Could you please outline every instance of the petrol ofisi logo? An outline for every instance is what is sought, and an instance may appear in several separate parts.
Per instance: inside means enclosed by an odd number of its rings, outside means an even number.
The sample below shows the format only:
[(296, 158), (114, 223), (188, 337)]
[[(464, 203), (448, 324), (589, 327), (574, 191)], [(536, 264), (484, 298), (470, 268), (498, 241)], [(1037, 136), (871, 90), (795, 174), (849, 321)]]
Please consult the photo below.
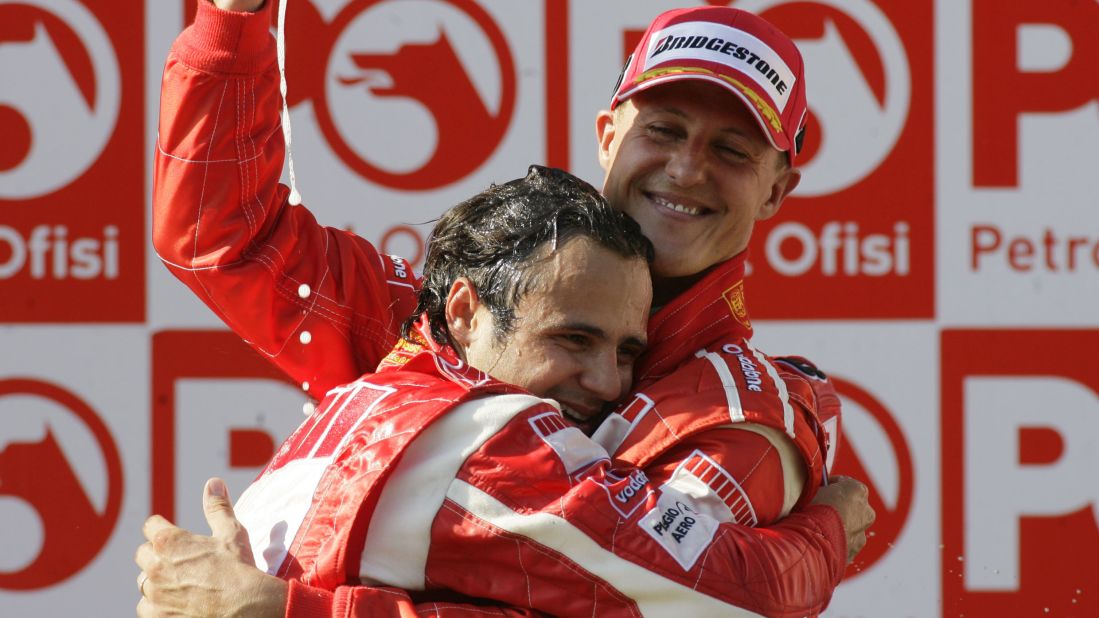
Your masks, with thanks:
[(905, 434), (888, 407), (870, 392), (851, 381), (832, 376), (832, 380), (843, 401), (843, 422), (840, 441), (832, 468), (832, 473), (850, 476), (866, 483), (869, 488), (869, 500), (877, 515), (866, 545), (848, 568), (846, 578), (850, 580), (869, 570), (888, 554), (901, 535), (909, 519), (915, 492), (915, 462)]
[(0, 154), (0, 197), (7, 199), (24, 199), (37, 197), (63, 187), (88, 168), (102, 151), (114, 128), (120, 106), (119, 69), (109, 38), (97, 20), (80, 4), (73, 2), (50, 2), (48, 9), (21, 2), (17, 3), (0, 3), (5, 32), (0, 35), (0, 74), (5, 87), (0, 96), (5, 139)]
[(513, 57), (502, 31), (485, 10), (470, 0), (414, 0), (403, 2), (360, 0), (344, 7), (328, 27), (331, 40), (319, 92), (314, 93), (318, 123), (330, 146), (346, 165), (368, 180), (389, 187), (406, 190), (429, 190), (457, 182), (482, 166), (502, 142), (512, 119), (516, 98), (516, 78)]
[(0, 125), (0, 209), (0, 278), (6, 290), (0, 302), (0, 322), (136, 322), (144, 318), (144, 184), (143, 46), (141, 38), (131, 35), (143, 29), (143, 3), (129, 0), (107, 10), (72, 0), (0, 0)]
[[(868, 0), (794, 2), (785, 0), (743, 0), (732, 5), (761, 15), (793, 38), (804, 56), (810, 117), (801, 160), (802, 180), (777, 216), (757, 224), (752, 241), (752, 308), (756, 319), (885, 318), (931, 317), (934, 310), (934, 216), (932, 63), (908, 51), (932, 49), (931, 6), (927, 3), (892, 3), (885, 8)], [(791, 278), (799, 291), (815, 299), (812, 303), (788, 303)]]
[(1099, 545), (1099, 493), (1091, 480), (1099, 466), (1099, 383), (1094, 370), (1094, 352), (1099, 344), (1097, 330), (1030, 330), (946, 330), (941, 334), (942, 376), (941, 436), (942, 470), (943, 615), (1093, 616), (1099, 612), (1099, 598), (1094, 594)]
[(232, 495), (238, 496), (273, 457), (277, 447), (303, 419), (301, 407), (286, 403), (293, 400), (289, 393), (301, 393), (299, 385), (290, 385), (276, 367), (252, 349), (234, 333), (227, 331), (161, 331), (152, 335), (152, 447), (151, 510), (185, 527), (190, 523), (202, 526), (200, 504), (197, 498), (205, 479), (216, 475), (226, 480)]
[[(972, 4), (972, 91), (973, 95), (972, 134), (972, 187), (1019, 187), (1021, 141), (1020, 136), (1021, 118), (1025, 115), (1061, 114), (1095, 105), (1099, 98), (1099, 40), (1095, 35), (1099, 24), (1099, 3), (1067, 0), (1052, 2), (1018, 2), (1002, 3), (974, 0)], [(1036, 45), (1024, 44), (1033, 34), (1041, 37)], [(1041, 46), (1045, 52), (1036, 58), (1032, 48)]]
[(112, 534), (120, 512), (123, 490), (121, 458), (113, 438), (96, 412), (79, 397), (55, 385), (31, 379), (0, 379), (0, 417), (4, 418), (5, 430), (0, 438), (0, 497), (0, 512), (5, 523), (2, 530), (4, 553), (0, 567), (0, 588), (12, 590), (33, 590), (51, 586), (78, 573), (97, 556)]

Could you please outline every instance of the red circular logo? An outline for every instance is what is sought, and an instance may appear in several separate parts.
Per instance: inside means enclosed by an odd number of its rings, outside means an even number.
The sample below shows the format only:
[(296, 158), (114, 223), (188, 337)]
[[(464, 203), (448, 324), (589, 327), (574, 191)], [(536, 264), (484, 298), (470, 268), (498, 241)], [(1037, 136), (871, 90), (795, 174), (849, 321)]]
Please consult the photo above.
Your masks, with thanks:
[(0, 167), (0, 199), (30, 199), (56, 191), (77, 179), (99, 158), (114, 133), (121, 104), (121, 83), (120, 68), (110, 37), (92, 11), (76, 0), (22, 0), (0, 3), (0, 63), (4, 73), (0, 92)]
[[(117, 448), (105, 424), (86, 403), (71, 393), (51, 384), (29, 379), (0, 380), (0, 397), (20, 396), (39, 399), (64, 409), (65, 422), (75, 416), (98, 448), (105, 471), (106, 497), (98, 509), (80, 474), (89, 464), (89, 458), (67, 446), (67, 435), (82, 433), (71, 430), (69, 422), (55, 423), (48, 417), (38, 422), (44, 429), (36, 438), (10, 439), (0, 445), (0, 496), (9, 496), (27, 505), (37, 514), (43, 530), (41, 545), (36, 555), (17, 572), (0, 572), (0, 588), (14, 590), (33, 590), (53, 585), (77, 573), (93, 560), (109, 539), (119, 516), (122, 497), (122, 466)], [(20, 422), (33, 415), (26, 405), (7, 412), (20, 415)]]
[(406, 244), (411, 244), (414, 251), (413, 256), (408, 262), (415, 268), (423, 265), (421, 263), (424, 258), (425, 243), (419, 232), (413, 226), (403, 225), (397, 225), (385, 231), (380, 242), (380, 248), (383, 253), (391, 255), (405, 255), (409, 254), (391, 249), (397, 238), (403, 237)]
[[(869, 393), (856, 385), (832, 376), (837, 391), (844, 399), (843, 437), (836, 454), (832, 473), (854, 477), (868, 485), (870, 505), (875, 509), (877, 516), (866, 545), (847, 570), (846, 579), (850, 580), (876, 563), (890, 550), (902, 531), (910, 513), (914, 492), (913, 460), (902, 430), (885, 406)], [(861, 441), (865, 446), (872, 437), (864, 436), (865, 442), (859, 440), (861, 432), (852, 431), (857, 427), (852, 416), (860, 412), (861, 425), (868, 430), (867, 434), (876, 434), (892, 453), (896, 476), (896, 483), (881, 483), (882, 474), (869, 474), (867, 463), (871, 458), (857, 450)], [(889, 462), (875, 455), (873, 466), (888, 466)]]
[(472, 0), (419, 0), (415, 3), (359, 0), (350, 3), (332, 22), (324, 78), (315, 99), (318, 125), (333, 150), (352, 170), (375, 183), (402, 190), (427, 190), (454, 183), (479, 168), (499, 146), (510, 124), (516, 99), (516, 79), (513, 59), (503, 34), (487, 12)]

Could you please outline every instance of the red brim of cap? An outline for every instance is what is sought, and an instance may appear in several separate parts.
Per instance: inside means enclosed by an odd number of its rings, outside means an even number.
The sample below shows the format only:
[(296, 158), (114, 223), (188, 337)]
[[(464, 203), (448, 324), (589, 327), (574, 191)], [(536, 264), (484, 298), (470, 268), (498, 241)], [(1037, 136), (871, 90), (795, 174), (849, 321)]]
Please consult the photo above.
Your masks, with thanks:
[(768, 101), (755, 90), (749, 87), (750, 82), (749, 78), (719, 73), (702, 68), (677, 67), (675, 71), (652, 77), (628, 87), (624, 84), (615, 95), (610, 108), (614, 109), (621, 102), (640, 92), (662, 84), (689, 79), (708, 81), (722, 87), (736, 96), (751, 111), (761, 130), (773, 147), (782, 152), (790, 152), (793, 137), (783, 130), (781, 118)]

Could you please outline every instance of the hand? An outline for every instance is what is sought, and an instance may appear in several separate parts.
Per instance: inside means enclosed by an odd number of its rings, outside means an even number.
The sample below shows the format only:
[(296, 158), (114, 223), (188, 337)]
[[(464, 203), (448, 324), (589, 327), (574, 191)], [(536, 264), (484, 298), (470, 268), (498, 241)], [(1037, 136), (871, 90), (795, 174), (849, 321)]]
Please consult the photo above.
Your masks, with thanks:
[(872, 525), (876, 517), (875, 511), (868, 503), (868, 487), (854, 478), (843, 476), (832, 476), (828, 485), (819, 489), (812, 503), (829, 505), (837, 510), (843, 523), (847, 538), (847, 561), (849, 565), (865, 545), (867, 529)]
[[(223, 10), (239, 12), (254, 12), (264, 5), (265, 0), (213, 0), (213, 4), (218, 8)], [(202, 1), (209, 1), (207, 0), (199, 0)]]
[(138, 548), (134, 561), (142, 570), (137, 579), (142, 598), (137, 607), (137, 615), (142, 618), (162, 616), (199, 617), (263, 616), (282, 617), (285, 612), (288, 584), (255, 568), (247, 532), (235, 517), (224, 481), (214, 478), (206, 482), (203, 495), (203, 509), (213, 536), (198, 535), (177, 527), (158, 515), (147, 518), (143, 528), (144, 537), (149, 541)]

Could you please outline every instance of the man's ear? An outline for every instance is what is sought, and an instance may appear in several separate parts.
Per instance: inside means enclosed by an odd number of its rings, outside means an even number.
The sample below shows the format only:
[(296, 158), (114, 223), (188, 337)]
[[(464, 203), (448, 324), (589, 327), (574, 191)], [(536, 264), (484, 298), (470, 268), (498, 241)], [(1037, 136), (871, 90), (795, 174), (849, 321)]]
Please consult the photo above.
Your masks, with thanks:
[(459, 277), (454, 282), (449, 290), (445, 306), (445, 318), (450, 337), (461, 353), (468, 347), (474, 338), (477, 325), (477, 310), (481, 305), (475, 285), (467, 277)]
[(768, 219), (777, 214), (783, 202), (798, 185), (801, 179), (800, 168), (787, 167), (779, 173), (772, 185), (770, 196), (757, 213), (756, 220), (760, 221)]
[(611, 163), (613, 162), (613, 156), (611, 148), (616, 134), (616, 129), (614, 119), (614, 112), (607, 110), (601, 110), (597, 115), (595, 123), (597, 141), (598, 143), (598, 157), (600, 165), (605, 172), (609, 171)]

